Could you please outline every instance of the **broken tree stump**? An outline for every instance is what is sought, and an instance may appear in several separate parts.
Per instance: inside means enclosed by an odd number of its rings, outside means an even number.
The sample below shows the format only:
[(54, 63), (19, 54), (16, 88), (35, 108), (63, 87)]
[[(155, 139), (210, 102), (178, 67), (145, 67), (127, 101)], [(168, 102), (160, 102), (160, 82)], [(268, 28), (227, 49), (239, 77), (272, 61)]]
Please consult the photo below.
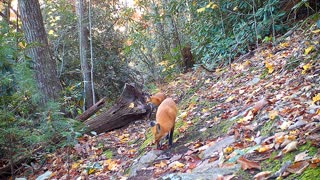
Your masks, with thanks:
[(84, 122), (87, 127), (87, 133), (93, 131), (98, 134), (120, 128), (126, 126), (135, 121), (143, 119), (148, 115), (151, 110), (150, 106), (147, 105), (144, 94), (140, 90), (136, 88), (134, 84), (125, 84), (124, 89), (120, 97), (116, 103), (108, 110), (91, 119), (87, 120)]

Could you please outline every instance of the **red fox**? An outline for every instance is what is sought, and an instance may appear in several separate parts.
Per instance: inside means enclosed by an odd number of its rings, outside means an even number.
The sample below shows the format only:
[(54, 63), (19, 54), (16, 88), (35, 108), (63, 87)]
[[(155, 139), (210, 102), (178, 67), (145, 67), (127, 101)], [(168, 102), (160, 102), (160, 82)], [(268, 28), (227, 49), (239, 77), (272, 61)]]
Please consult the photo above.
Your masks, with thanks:
[(152, 115), (154, 110), (159, 106), (166, 97), (164, 93), (160, 92), (159, 92), (155, 94), (150, 97), (147, 102), (151, 102), (149, 104), (151, 109), (147, 117), (150, 119)]
[(150, 102), (156, 106), (159, 106), (161, 103), (166, 97), (164, 93), (160, 92), (156, 93), (156, 94), (151, 96), (149, 100), (149, 102)]
[(169, 145), (171, 146), (173, 141), (173, 134), (175, 125), (175, 121), (177, 114), (178, 110), (176, 104), (173, 100), (172, 98), (166, 98), (159, 106), (156, 115), (156, 122), (152, 122), (151, 124), (152, 128), (152, 132), (154, 136), (156, 145), (157, 145), (157, 149), (160, 149), (160, 140), (167, 135), (169, 141)]

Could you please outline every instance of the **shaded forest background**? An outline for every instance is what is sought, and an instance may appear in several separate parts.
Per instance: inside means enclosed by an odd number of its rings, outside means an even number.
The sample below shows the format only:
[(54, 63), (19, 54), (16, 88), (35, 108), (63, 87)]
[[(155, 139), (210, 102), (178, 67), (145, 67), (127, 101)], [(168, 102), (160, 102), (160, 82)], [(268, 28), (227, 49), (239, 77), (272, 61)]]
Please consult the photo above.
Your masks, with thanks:
[[(150, 1), (138, 0), (132, 1), (72, 0), (54, 0), (32, 1), (35, 9), (40, 8), (43, 18), (38, 20), (43, 23), (48, 44), (29, 41), (25, 24), (35, 22), (35, 19), (24, 18), (23, 8), (16, 5), (24, 1), (6, 0), (0, 0), (0, 85), (0, 129), (0, 165), (12, 163), (11, 174), (15, 173), (14, 162), (21, 157), (32, 156), (37, 159), (37, 150), (52, 151), (62, 146), (72, 146), (76, 141), (76, 137), (80, 135), (84, 128), (82, 124), (74, 119), (101, 98), (106, 97), (108, 104), (112, 104), (120, 94), (125, 83), (135, 83), (146, 91), (151, 92), (162, 84), (169, 81), (179, 74), (200, 67), (210, 71), (229, 64), (240, 57), (249, 56), (262, 43), (276, 44), (275, 38), (283, 35), (296, 27), (296, 23), (307, 18), (319, 21), (319, 12), (320, 2), (316, 0), (275, 0), (229, 1), (225, 0), (215, 1), (196, 1), (192, 0), (172, 1), (165, 0), (157, 1)], [(38, 67), (39, 63), (31, 53), (34, 49), (44, 46), (48, 48), (48, 59), (42, 59), (44, 64), (54, 64), (55, 72), (39, 71), (46, 68)], [(37, 77), (52, 73), (58, 78), (58, 82), (43, 82)], [(60, 87), (58, 96), (51, 96), (41, 89), (49, 89), (53, 87), (51, 83), (55, 83), (55, 86)]]

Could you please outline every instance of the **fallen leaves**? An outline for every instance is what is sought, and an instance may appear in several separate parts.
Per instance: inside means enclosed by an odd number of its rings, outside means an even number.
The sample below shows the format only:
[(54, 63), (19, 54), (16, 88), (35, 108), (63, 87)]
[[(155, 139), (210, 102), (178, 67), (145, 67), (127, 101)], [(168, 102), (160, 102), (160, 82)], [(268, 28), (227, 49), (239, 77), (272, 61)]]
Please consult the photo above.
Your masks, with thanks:
[(320, 101), (320, 93), (319, 93), (313, 97), (312, 100), (314, 104), (319, 101)]
[(292, 151), (297, 150), (298, 141), (293, 141), (288, 144), (287, 143), (286, 147), (281, 151), (285, 154)]
[(266, 68), (268, 69), (268, 73), (271, 74), (274, 72), (274, 65), (273, 64), (266, 61), (265, 64)]
[(265, 180), (269, 178), (269, 177), (272, 173), (272, 171), (265, 171), (261, 172), (255, 175), (254, 178), (256, 180)]
[(309, 46), (309, 47), (305, 49), (304, 54), (307, 55), (312, 51), (315, 49), (314, 45), (313, 45)]
[(267, 145), (263, 145), (256, 150), (260, 153), (263, 153), (272, 149), (273, 149), (274, 145), (274, 143)]
[(305, 152), (302, 152), (298, 154), (295, 156), (295, 160), (294, 161), (296, 162), (306, 160), (311, 158), (307, 156), (309, 155), (308, 154), (307, 151), (303, 151)]
[(300, 174), (309, 166), (309, 162), (307, 161), (298, 161), (300, 162), (296, 162), (290, 166), (286, 169), (288, 172), (296, 174)]
[(255, 114), (267, 105), (268, 105), (269, 102), (268, 101), (266, 98), (264, 98), (262, 99), (256, 103), (255, 104), (253, 107), (253, 113)]
[(257, 169), (261, 170), (261, 167), (259, 163), (252, 161), (249, 160), (243, 157), (241, 157), (236, 161), (241, 164), (241, 168), (244, 170), (251, 169)]

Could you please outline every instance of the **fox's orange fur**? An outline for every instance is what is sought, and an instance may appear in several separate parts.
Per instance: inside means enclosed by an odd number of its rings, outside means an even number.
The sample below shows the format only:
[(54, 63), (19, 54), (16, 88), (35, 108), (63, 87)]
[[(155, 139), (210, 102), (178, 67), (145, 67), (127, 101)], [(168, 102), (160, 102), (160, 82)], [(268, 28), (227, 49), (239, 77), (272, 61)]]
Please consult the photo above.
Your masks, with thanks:
[(156, 145), (159, 150), (160, 146), (160, 140), (167, 135), (169, 135), (169, 143), (170, 147), (172, 145), (174, 128), (175, 126), (175, 121), (177, 114), (178, 110), (176, 104), (173, 100), (172, 98), (166, 98), (159, 106), (156, 115), (156, 123), (152, 128), (152, 132), (154, 136)]
[(155, 94), (150, 97), (149, 101), (153, 104), (157, 106), (159, 106), (161, 103), (166, 97), (164, 93), (160, 92), (159, 92)]

